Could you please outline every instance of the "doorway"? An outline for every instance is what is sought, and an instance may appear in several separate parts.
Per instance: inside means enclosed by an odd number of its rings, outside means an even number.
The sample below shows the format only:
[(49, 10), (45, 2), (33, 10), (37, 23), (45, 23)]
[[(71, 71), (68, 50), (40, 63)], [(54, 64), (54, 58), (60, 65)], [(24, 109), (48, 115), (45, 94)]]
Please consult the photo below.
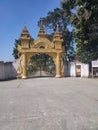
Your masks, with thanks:
[(76, 77), (81, 77), (81, 65), (76, 65)]
[(55, 75), (55, 65), (53, 61), (52, 57), (44, 53), (39, 53), (35, 55), (30, 58), (30, 63), (27, 68), (28, 77), (54, 77)]

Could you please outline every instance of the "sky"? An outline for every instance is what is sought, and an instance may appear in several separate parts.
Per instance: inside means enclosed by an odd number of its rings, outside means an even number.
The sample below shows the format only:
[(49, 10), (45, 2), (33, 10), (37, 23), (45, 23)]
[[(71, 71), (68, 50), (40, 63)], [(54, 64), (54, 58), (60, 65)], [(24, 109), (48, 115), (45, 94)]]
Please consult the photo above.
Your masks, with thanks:
[(30, 35), (35, 39), (37, 38), (38, 30), (39, 32), (39, 26), (38, 28), (37, 24), (40, 18), (47, 16), (47, 14), (49, 11), (53, 11), (56, 7), (61, 7), (60, 0), (0, 0), (0, 61), (8, 62), (10, 61), (14, 61), (14, 57), (12, 56), (15, 40), (15, 39), (19, 39), (21, 33), (25, 25), (26, 25), (28, 30), (29, 30)]

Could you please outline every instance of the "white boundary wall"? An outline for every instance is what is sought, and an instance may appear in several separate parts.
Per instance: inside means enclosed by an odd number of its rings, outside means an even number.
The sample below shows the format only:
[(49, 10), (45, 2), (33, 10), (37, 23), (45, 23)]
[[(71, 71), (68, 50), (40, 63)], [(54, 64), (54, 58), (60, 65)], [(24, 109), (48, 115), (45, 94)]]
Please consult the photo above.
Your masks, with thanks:
[[(0, 80), (7, 80), (16, 78), (17, 74), (17, 69), (19, 64), (19, 60), (17, 60), (13, 62), (9, 62), (3, 63), (5, 62), (0, 62)], [(78, 62), (77, 63), (73, 62), (69, 62), (65, 63), (65, 76), (77, 77), (76, 76), (76, 66), (79, 65), (81, 66), (81, 77), (89, 77), (89, 65), (87, 64), (82, 63)]]
[(9, 62), (3, 63), (5, 62), (0, 62), (0, 80), (5, 80), (12, 79), (16, 78), (17, 74), (17, 71), (19, 60), (17, 60), (13, 62)]

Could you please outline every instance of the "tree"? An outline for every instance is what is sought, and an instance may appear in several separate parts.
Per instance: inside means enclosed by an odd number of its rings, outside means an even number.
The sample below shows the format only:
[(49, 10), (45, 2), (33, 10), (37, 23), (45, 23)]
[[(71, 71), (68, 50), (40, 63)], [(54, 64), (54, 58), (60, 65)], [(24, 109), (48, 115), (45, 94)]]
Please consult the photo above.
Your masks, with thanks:
[(21, 40), (19, 39), (17, 40), (15, 40), (15, 42), (12, 55), (13, 55), (15, 59), (18, 59), (19, 57), (18, 52), (18, 48), (17, 50), (18, 45), (21, 45)]
[(94, 1), (88, 0), (72, 0), (74, 1), (70, 0), (67, 0), (62, 3), (64, 11), (65, 10), (67, 9), (65, 9), (66, 5), (69, 6), (69, 10), (70, 10), (74, 9), (74, 13), (71, 14), (70, 21), (72, 25), (73, 23), (74, 29), (75, 29), (74, 34), (76, 45), (77, 50), (76, 48), (77, 59), (82, 62), (86, 63), (90, 63), (92, 60), (96, 60), (98, 57), (98, 33), (96, 33), (96, 29), (98, 26), (98, 0), (92, 0)]
[[(72, 34), (71, 30), (70, 32), (68, 28), (68, 27), (70, 20), (70, 12), (65, 11), (67, 12), (65, 12), (63, 9), (57, 8), (55, 9), (53, 10), (55, 11), (52, 11), (48, 12), (47, 16), (40, 19), (43, 19), (43, 24), (47, 33), (48, 33), (48, 39), (49, 37), (51, 41), (52, 40), (53, 34), (56, 28), (57, 24), (59, 25), (59, 31), (62, 33), (64, 42), (63, 41), (63, 45), (65, 48), (65, 53), (67, 54), (65, 54), (68, 60), (73, 60), (75, 56), (74, 40)], [(40, 20), (39, 19), (38, 25), (40, 24)]]

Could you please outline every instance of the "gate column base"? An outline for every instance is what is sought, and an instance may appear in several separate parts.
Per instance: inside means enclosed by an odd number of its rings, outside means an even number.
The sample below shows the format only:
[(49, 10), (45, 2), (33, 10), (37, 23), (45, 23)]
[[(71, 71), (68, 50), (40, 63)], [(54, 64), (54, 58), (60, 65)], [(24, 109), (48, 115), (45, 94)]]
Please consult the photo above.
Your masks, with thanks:
[(60, 75), (56, 75), (56, 78), (60, 78), (62, 76)]
[(27, 79), (27, 76), (22, 76), (22, 79)]

